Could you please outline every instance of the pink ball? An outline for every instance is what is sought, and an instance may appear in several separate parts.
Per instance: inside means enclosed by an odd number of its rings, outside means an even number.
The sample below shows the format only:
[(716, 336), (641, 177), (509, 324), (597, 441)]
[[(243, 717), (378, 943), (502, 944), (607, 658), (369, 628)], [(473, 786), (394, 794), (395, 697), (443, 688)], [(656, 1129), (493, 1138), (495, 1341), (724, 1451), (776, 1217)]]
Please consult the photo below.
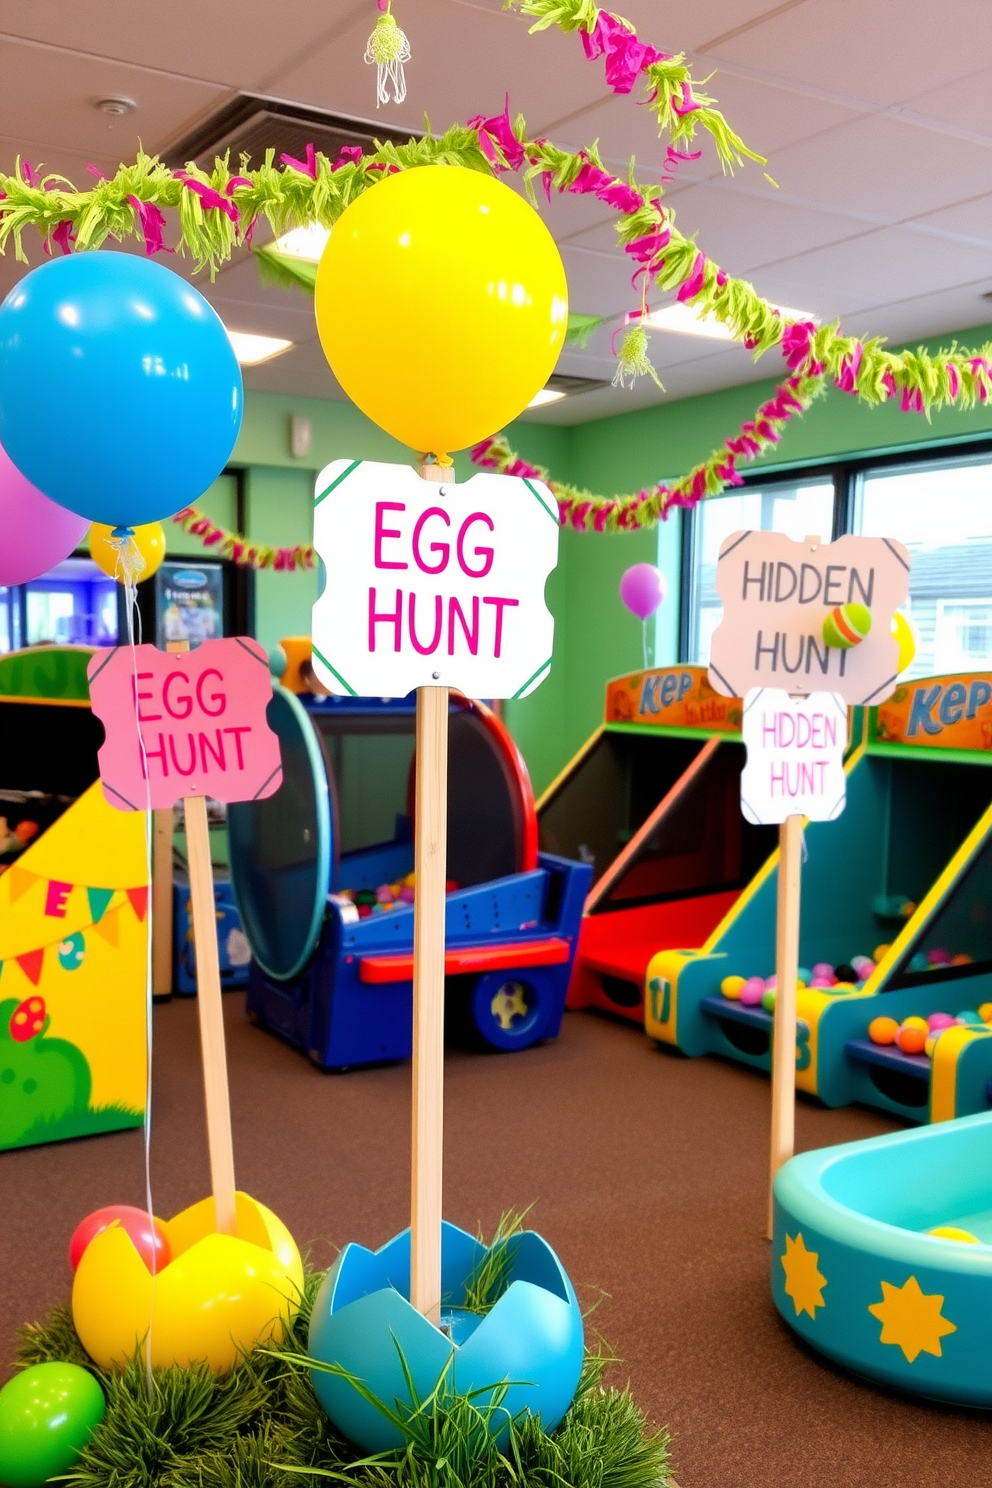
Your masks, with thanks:
[(43, 574), (66, 558), (78, 546), (88, 529), (88, 521), (56, 504), (38, 490), (25, 478), (0, 445), (0, 586), (22, 584)]
[(940, 966), (949, 965), (952, 959), (951, 954), (947, 951), (941, 948), (934, 948), (926, 953), (928, 961), (934, 966)]
[(934, 1031), (952, 1026), (954, 1026), (957, 1020), (953, 1016), (943, 1012), (937, 1012), (928, 1016), (927, 1023), (930, 1030)]
[(772, 991), (776, 990), (777, 984), (777, 979), (775, 975), (772, 975), (765, 980), (764, 984), (765, 990)]
[(747, 980), (740, 993), (739, 1000), (742, 1005), (749, 1006), (756, 1006), (761, 1003), (765, 990), (765, 984), (763, 979), (759, 977), (752, 977)]
[(169, 1241), (160, 1221), (143, 1210), (127, 1205), (111, 1205), (97, 1210), (81, 1221), (71, 1237), (69, 1253), (70, 1264), (75, 1272), (87, 1246), (99, 1234), (116, 1222), (127, 1233), (141, 1258), (152, 1273), (170, 1264), (171, 1256)]
[(809, 984), (811, 988), (825, 990), (829, 989), (834, 985), (834, 981), (821, 977), (814, 976)]
[(813, 965), (811, 969), (813, 978), (829, 978), (831, 984), (835, 980), (833, 967), (830, 963), (820, 962)]

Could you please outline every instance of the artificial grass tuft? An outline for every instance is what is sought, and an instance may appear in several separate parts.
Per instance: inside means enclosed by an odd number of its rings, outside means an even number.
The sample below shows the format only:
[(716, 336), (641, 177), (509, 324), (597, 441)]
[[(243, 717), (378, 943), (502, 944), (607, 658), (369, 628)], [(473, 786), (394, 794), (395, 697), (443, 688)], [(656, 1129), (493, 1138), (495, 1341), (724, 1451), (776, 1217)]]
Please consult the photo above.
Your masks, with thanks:
[(451, 1394), (429, 1403), (401, 1423), (406, 1442), (401, 1450), (367, 1457), (337, 1435), (314, 1395), (305, 1348), (309, 1319), (323, 1273), (308, 1270), (300, 1310), (280, 1348), (262, 1345), (243, 1356), (229, 1373), (217, 1377), (204, 1366), (156, 1370), (151, 1399), (143, 1363), (136, 1356), (121, 1373), (107, 1374), (90, 1362), (74, 1330), (69, 1307), (56, 1307), (44, 1324), (22, 1328), (17, 1355), (22, 1366), (55, 1359), (87, 1365), (107, 1394), (108, 1411), (72, 1473), (62, 1480), (71, 1488), (327, 1488), (331, 1481), (357, 1488), (661, 1488), (669, 1482), (669, 1433), (650, 1429), (628, 1391), (603, 1386), (609, 1356), (588, 1353), (574, 1403), (555, 1432), (547, 1435), (529, 1415), (515, 1419), (501, 1448), (486, 1426), (499, 1401), (481, 1408), (469, 1397)]

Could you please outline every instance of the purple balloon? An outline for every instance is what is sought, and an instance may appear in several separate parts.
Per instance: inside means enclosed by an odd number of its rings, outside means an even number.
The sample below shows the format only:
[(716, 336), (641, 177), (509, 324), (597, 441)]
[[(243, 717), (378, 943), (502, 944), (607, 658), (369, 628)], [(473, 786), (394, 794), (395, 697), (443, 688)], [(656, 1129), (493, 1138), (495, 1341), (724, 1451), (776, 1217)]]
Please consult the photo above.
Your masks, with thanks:
[(20, 472), (0, 444), (0, 586), (22, 584), (43, 574), (62, 561), (78, 546), (89, 526), (88, 521), (58, 505), (34, 487)]
[(622, 602), (638, 618), (645, 620), (655, 613), (665, 599), (667, 588), (665, 579), (656, 566), (646, 563), (639, 563), (627, 569), (620, 580), (619, 591)]

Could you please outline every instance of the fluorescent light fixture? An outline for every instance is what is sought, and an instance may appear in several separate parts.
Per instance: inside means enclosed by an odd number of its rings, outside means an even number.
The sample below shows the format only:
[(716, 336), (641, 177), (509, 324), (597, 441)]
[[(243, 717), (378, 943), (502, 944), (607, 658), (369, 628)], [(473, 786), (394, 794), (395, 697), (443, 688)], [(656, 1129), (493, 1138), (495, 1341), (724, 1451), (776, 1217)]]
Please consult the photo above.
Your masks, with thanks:
[(238, 363), (243, 366), (253, 366), (280, 355), (294, 344), (291, 340), (250, 333), (239, 332), (228, 329), (227, 333), (233, 347)]
[(274, 246), (276, 251), (284, 255), (315, 263), (319, 262), (331, 230), (314, 222), (301, 227), (296, 228), (276, 239)]
[(549, 387), (545, 387), (535, 394), (528, 404), (528, 408), (536, 408), (559, 400), (567, 396), (565, 391)]
[[(734, 340), (732, 332), (711, 313), (701, 314), (699, 308), (676, 302), (651, 312), (642, 320), (649, 328), (727, 341)], [(819, 321), (817, 317), (808, 312), (779, 306), (782, 317), (789, 320), (806, 320)]]

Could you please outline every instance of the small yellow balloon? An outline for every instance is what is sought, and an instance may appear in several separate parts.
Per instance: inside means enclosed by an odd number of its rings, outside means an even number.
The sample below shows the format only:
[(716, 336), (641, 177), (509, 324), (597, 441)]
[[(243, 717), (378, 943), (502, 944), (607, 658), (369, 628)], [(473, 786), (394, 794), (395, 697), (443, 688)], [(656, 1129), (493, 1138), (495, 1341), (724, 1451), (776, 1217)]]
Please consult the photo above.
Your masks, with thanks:
[[(140, 582), (150, 577), (159, 567), (166, 555), (166, 537), (162, 525), (158, 522), (136, 526), (133, 530), (133, 540), (146, 565), (138, 576)], [(113, 528), (108, 524), (93, 523), (90, 529), (89, 543), (92, 558), (105, 573), (123, 583), (125, 578), (118, 570), (118, 548), (111, 539)]]
[(314, 301), (319, 337), (332, 371), (352, 401), (382, 428), (415, 450), (442, 456), (492, 435), (523, 411), (549, 378), (564, 344), (568, 312), (566, 273), (552, 236), (534, 208), (493, 177), (460, 167), (439, 165), (410, 169), (387, 177), (356, 199), (335, 223), (318, 268)]
[(891, 626), (891, 632), (898, 645), (898, 671), (900, 675), (908, 669), (915, 658), (917, 647), (915, 634), (909, 621), (902, 612), (898, 611), (893, 614)]

